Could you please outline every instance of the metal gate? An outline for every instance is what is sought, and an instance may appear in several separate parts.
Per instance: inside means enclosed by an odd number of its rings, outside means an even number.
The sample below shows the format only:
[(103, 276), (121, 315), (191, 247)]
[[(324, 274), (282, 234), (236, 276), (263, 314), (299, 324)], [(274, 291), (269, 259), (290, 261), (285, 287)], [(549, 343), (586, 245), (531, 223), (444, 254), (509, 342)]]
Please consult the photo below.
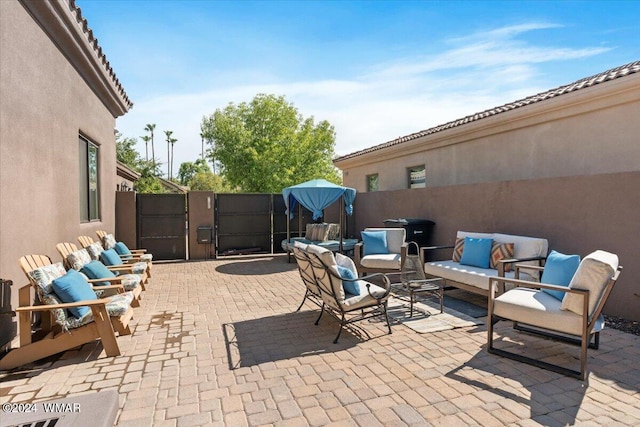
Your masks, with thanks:
[(137, 233), (138, 247), (146, 248), (158, 260), (165, 260), (186, 259), (186, 194), (137, 194)]
[(272, 253), (272, 239), (271, 235), (272, 225), (272, 194), (217, 194), (215, 202), (216, 236), (216, 254), (221, 255), (256, 253)]

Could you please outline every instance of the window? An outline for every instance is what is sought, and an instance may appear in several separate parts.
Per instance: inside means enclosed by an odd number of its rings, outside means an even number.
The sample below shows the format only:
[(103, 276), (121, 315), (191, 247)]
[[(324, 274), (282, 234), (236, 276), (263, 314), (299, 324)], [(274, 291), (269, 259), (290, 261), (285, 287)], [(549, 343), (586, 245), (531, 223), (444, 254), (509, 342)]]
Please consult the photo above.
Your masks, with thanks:
[(100, 197), (98, 173), (99, 150), (97, 145), (82, 136), (79, 136), (79, 190), (80, 218), (82, 222), (87, 222), (100, 219), (100, 210), (99, 201)]
[(367, 178), (367, 191), (370, 192), (378, 191), (378, 174), (375, 174), (371, 175), (367, 175), (366, 180)]
[(426, 177), (425, 166), (414, 166), (416, 167), (411, 167), (407, 169), (408, 173), (408, 182), (409, 184), (408, 188), (422, 188), (426, 187)]

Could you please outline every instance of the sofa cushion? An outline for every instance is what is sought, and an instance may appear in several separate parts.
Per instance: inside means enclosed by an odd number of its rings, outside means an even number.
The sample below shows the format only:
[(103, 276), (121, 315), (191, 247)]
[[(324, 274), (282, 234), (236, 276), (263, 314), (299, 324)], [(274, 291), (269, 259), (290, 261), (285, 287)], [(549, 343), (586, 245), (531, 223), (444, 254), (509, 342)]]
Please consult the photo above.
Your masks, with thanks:
[(492, 239), (494, 234), (490, 233), (470, 232), (463, 231), (458, 231), (455, 238), (459, 238), (463, 239), (466, 237), (481, 238), (485, 238)]
[[(450, 260), (442, 261), (429, 262), (425, 264), (425, 273), (432, 277), (438, 277), (453, 281), (467, 284), (483, 290), (488, 290), (490, 277), (498, 277), (498, 271), (494, 269), (486, 269), (470, 266), (466, 266)], [(524, 280), (532, 280), (532, 277), (526, 273), (521, 271), (520, 278)], [(506, 278), (514, 278), (516, 272), (513, 271), (504, 273)]]
[(490, 268), (490, 258), (493, 239), (481, 238), (465, 237), (464, 250), (460, 262), (463, 265), (473, 266), (483, 268)]
[(363, 242), (364, 250), (364, 256), (372, 255), (377, 254), (390, 254), (389, 248), (387, 244), (387, 235), (386, 231), (381, 230), (379, 231), (364, 231), (361, 233)]
[(339, 274), (342, 279), (349, 279), (342, 281), (342, 285), (345, 293), (356, 295), (360, 295), (360, 290), (357, 281), (350, 281), (357, 279), (357, 275), (354, 274), (349, 268), (337, 265), (337, 269)]
[[(570, 283), (569, 288), (589, 289), (588, 313), (592, 314), (596, 306), (599, 302), (602, 296), (606, 286), (617, 270), (619, 261), (617, 255), (599, 250), (590, 254), (581, 261), (579, 266)], [(583, 310), (583, 296), (576, 294), (567, 294), (562, 301), (562, 309), (571, 311), (578, 314), (582, 314)]]
[(582, 318), (573, 312), (561, 309), (562, 302), (549, 294), (538, 290), (520, 287), (512, 289), (497, 297), (494, 301), (494, 314), (501, 317), (527, 324), (575, 335), (581, 335), (582, 331)]
[[(497, 269), (499, 264), (501, 260), (506, 259), (512, 259), (514, 256), (514, 243), (501, 243), (494, 241), (492, 245), (491, 251), (490, 262), (490, 268)], [(513, 265), (509, 264), (505, 264), (505, 271), (511, 271)]]
[[(358, 280), (358, 286), (360, 290), (360, 295), (349, 295), (341, 304), (345, 310), (351, 311), (364, 307), (370, 306), (376, 299), (369, 294), (369, 292), (376, 297), (381, 297), (385, 294), (385, 289), (376, 285), (370, 283), (364, 280)], [(370, 285), (369, 290), (367, 290), (367, 285)]]
[[(541, 279), (541, 283), (568, 287), (580, 263), (580, 255), (566, 255), (552, 250), (546, 260), (543, 273)], [(542, 289), (542, 291), (552, 296), (561, 301), (565, 297), (566, 293), (565, 292), (548, 289)]]

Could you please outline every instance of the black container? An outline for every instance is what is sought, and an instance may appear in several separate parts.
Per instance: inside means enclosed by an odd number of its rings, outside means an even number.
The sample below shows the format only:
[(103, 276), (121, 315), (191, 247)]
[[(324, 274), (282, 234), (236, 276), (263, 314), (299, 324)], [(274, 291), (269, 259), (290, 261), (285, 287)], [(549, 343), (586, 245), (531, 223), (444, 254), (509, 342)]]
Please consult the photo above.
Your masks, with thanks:
[(408, 218), (400, 218), (396, 219), (388, 219), (383, 222), (386, 228), (398, 228), (403, 227), (406, 231), (406, 242), (412, 241), (416, 242), (420, 247), (429, 246), (433, 228), (436, 224), (434, 222), (426, 219)]

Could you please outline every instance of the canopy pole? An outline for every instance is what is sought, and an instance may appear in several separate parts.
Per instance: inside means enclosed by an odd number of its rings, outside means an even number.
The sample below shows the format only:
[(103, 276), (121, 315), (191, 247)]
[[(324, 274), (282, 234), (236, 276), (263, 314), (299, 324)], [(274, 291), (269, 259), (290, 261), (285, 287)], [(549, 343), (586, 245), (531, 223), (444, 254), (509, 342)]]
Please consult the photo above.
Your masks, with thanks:
[[(291, 240), (290, 231), (290, 227), (291, 217), (290, 219), (291, 211), (291, 206), (287, 206), (288, 208), (286, 211), (287, 234), (286, 243), (288, 262), (291, 262), (291, 251), (290, 244)], [(286, 201), (284, 202), (288, 202), (290, 201)]]
[(340, 212), (339, 216), (340, 238), (339, 249), (340, 253), (343, 253), (343, 232), (344, 234), (343, 226), (344, 204), (345, 206), (344, 199), (344, 194), (340, 199)]

